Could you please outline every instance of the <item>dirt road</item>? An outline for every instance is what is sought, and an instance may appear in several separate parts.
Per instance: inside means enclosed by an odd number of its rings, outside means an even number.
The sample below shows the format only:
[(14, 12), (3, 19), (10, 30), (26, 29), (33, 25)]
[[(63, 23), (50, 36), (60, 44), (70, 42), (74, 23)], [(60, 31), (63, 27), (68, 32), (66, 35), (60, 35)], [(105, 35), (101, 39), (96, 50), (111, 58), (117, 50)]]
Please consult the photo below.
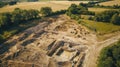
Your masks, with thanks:
[(89, 48), (86, 52), (85, 61), (84, 59), (83, 67), (98, 67), (96, 66), (97, 64), (97, 59), (100, 53), (100, 52), (103, 48), (108, 46), (116, 42), (120, 39), (120, 35), (116, 35), (116, 36), (110, 38), (104, 41), (98, 42), (94, 45), (89, 47)]

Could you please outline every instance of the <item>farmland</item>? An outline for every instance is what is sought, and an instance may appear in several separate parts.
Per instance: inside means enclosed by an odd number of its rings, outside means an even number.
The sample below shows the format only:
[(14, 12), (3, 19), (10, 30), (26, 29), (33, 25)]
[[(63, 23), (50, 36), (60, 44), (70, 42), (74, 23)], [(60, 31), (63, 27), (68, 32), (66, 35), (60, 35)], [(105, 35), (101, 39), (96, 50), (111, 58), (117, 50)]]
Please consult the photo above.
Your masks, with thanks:
[(83, 20), (83, 23), (88, 26), (90, 26), (90, 28), (92, 28), (96, 29), (97, 33), (102, 35), (103, 34), (111, 33), (117, 31), (119, 31), (120, 30), (120, 26), (111, 24), (110, 23), (106, 23), (93, 21), (87, 20)]
[[(52, 8), (54, 12), (55, 11), (63, 9), (67, 9), (72, 3), (76, 4), (83, 3), (88, 3), (88, 1), (72, 1), (74, 2), (66, 1), (49, 1), (51, 2), (47, 1), (42, 1), (40, 2), (27, 2), (17, 3), (16, 5), (10, 6), (9, 5), (2, 8), (0, 8), (0, 13), (6, 12), (10, 12), (14, 10), (15, 8), (28, 9), (33, 9), (40, 10), (41, 7), (45, 7), (48, 6)], [(100, 12), (105, 10), (109, 10), (110, 9), (102, 8), (89, 8), (90, 11)]]
[[(52, 2), (46, 1), (48, 2), (44, 1), (46, 2), (27, 2), (19, 3), (16, 5), (10, 6), (6, 6), (2, 8), (0, 8), (0, 13), (5, 12), (11, 11), (10, 12), (14, 10), (15, 8), (28, 9), (33, 9), (40, 10), (41, 7), (46, 7), (47, 6), (51, 7), (54, 11), (63, 9), (67, 9), (72, 3), (78, 4), (81, 2), (74, 1), (76, 2), (62, 1), (57, 2), (59, 1), (50, 1)], [(87, 2), (89, 1), (85, 1), (85, 3)]]
[(108, 6), (112, 6), (117, 4), (120, 5), (120, 0), (114, 0), (112, 1), (111, 1), (100, 3), (100, 5)]

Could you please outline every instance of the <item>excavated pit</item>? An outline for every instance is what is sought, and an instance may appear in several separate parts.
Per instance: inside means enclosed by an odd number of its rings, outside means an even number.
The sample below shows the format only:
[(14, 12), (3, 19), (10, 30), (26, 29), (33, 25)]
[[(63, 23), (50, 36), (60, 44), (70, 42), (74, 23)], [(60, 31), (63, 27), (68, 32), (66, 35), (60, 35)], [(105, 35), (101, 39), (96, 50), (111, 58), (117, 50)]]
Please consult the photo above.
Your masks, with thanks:
[(60, 15), (60, 16), (49, 18), (44, 19), (43, 21), (39, 21), (39, 24), (24, 31), (23, 32), (13, 36), (4, 43), (4, 45), (0, 46), (0, 67), (82, 67), (83, 62), (86, 55), (86, 51), (90, 48), (88, 47), (95, 43), (96, 38), (95, 34), (92, 33), (84, 27), (77, 23), (76, 22), (76, 21), (70, 19), (64, 15)]

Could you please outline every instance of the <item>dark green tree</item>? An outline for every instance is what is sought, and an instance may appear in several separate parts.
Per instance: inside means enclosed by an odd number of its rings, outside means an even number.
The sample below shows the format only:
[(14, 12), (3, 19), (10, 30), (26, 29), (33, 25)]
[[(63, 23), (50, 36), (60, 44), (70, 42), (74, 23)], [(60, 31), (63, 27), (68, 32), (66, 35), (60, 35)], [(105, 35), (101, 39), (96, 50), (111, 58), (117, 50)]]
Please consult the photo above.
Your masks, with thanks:
[(112, 46), (107, 47), (103, 49), (98, 60), (98, 65), (97, 63), (98, 67), (120, 67), (120, 40), (119, 42), (115, 44)]
[(29, 9), (30, 14), (32, 17), (34, 19), (39, 17), (39, 12), (40, 11), (31, 9), (30, 11)]
[(12, 12), (12, 18), (11, 16), (12, 23), (13, 23), (17, 24), (21, 22), (22, 17), (21, 12), (22, 14), (22, 10), (17, 8)]
[(120, 25), (120, 18), (118, 14), (114, 14), (111, 19), (111, 23)]
[(95, 19), (96, 21), (109, 22), (111, 21), (111, 17), (115, 14), (119, 14), (119, 12), (115, 10), (109, 10), (102, 12), (95, 15)]
[(2, 13), (0, 17), (0, 26), (7, 27), (9, 23), (10, 25), (11, 23), (11, 14), (7, 12), (8, 13)]
[(42, 7), (40, 11), (40, 12), (42, 15), (43, 16), (50, 16), (52, 13), (52, 9), (49, 7)]

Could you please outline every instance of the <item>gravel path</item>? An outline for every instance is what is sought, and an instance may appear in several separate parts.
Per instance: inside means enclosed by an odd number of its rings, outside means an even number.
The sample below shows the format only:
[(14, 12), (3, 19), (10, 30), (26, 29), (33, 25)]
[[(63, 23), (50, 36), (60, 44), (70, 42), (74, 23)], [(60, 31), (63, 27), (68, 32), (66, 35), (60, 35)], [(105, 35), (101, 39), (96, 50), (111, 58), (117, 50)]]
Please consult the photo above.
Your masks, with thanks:
[(89, 48), (86, 52), (85, 61), (84, 59), (83, 67), (98, 67), (96, 66), (97, 64), (97, 59), (99, 55), (101, 50), (105, 47), (109, 46), (114, 43), (118, 41), (120, 39), (120, 35), (116, 35), (116, 36), (110, 38), (106, 40), (99, 42), (98, 42), (94, 45), (89, 47)]

